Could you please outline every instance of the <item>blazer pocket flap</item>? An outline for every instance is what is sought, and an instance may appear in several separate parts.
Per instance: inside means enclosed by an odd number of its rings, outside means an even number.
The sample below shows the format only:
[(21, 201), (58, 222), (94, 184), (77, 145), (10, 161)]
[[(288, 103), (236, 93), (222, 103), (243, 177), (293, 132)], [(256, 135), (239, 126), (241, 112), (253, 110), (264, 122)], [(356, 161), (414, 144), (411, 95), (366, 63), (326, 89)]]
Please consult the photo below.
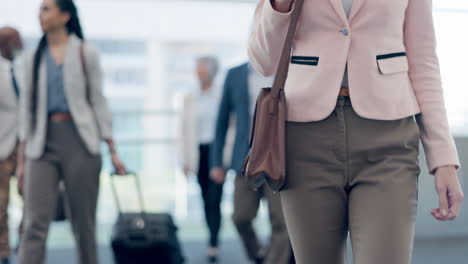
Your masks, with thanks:
[(319, 62), (319, 57), (311, 56), (292, 56), (291, 59), (291, 63), (293, 64), (306, 65), (313, 66), (317, 66)]
[(402, 72), (407, 72), (409, 69), (408, 61), (406, 55), (401, 55), (403, 56), (390, 57), (392, 58), (377, 59), (379, 70), (382, 74), (390, 74)]

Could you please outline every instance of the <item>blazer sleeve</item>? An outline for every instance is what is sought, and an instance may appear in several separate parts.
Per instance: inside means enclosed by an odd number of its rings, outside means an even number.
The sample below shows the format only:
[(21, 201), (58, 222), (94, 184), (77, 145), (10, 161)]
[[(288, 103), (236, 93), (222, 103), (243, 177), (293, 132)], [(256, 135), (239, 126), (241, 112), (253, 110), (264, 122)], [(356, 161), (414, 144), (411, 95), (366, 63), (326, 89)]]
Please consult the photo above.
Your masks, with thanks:
[(270, 76), (274, 74), (278, 66), (284, 41), (286, 37), (291, 17), (292, 12), (295, 8), (293, 3), (291, 12), (283, 13), (278, 12), (273, 8), (270, 0), (260, 0), (257, 6), (255, 13), (254, 21), (251, 33), (249, 38), (248, 53), (250, 61), (253, 66), (257, 71), (265, 76)]
[(100, 133), (102, 139), (108, 139), (112, 138), (112, 115), (110, 110), (106, 99), (103, 94), (103, 76), (102, 67), (100, 61), (100, 57), (96, 49), (90, 46), (85, 44), (85, 56), (88, 74), (88, 79), (90, 87), (90, 103), (96, 119)]
[(175, 107), (177, 111), (176, 130), (176, 147), (178, 160), (183, 169), (187, 168), (190, 172), (195, 173), (197, 165), (196, 149), (196, 142), (195, 133), (196, 129), (195, 124), (196, 120), (194, 120), (194, 96), (190, 93), (182, 93), (176, 96)]
[(211, 157), (211, 163), (212, 167), (223, 167), (224, 164), (223, 159), (226, 142), (226, 137), (229, 126), (230, 120), (230, 115), (232, 111), (231, 90), (231, 86), (232, 70), (227, 75), (224, 85), (221, 100), (219, 106), (218, 114), (215, 131), (215, 139), (212, 146)]
[(422, 141), (425, 152), (429, 172), (433, 175), (438, 167), (449, 165), (460, 166), (457, 151), (452, 137), (449, 128), (445, 105), (438, 59), (436, 52), (436, 41), (432, 11), (432, 0), (409, 0), (405, 16), (404, 31), (404, 38), (407, 56), (409, 64), (409, 77), (419, 105), (421, 112), (416, 119), (420, 128)]
[(30, 123), (30, 104), (31, 92), (32, 76), (32, 72), (33, 52), (25, 54), (23, 58), (22, 65), (19, 76), (19, 83), (18, 81), (20, 92), (19, 100), (18, 119), (18, 137), (20, 142), (26, 141), (28, 134)]

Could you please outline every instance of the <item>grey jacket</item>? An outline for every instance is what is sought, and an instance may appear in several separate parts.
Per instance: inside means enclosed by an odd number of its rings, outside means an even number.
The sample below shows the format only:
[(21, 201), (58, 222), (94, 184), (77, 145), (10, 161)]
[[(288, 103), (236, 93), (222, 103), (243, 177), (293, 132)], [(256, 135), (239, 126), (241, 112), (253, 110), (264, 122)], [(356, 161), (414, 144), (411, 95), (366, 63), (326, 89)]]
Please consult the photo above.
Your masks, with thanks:
[[(90, 88), (90, 102), (88, 102), (86, 95), (86, 80), (81, 66), (80, 49), (82, 41), (74, 35), (71, 35), (66, 49), (63, 69), (65, 93), (72, 117), (79, 134), (90, 152), (93, 154), (100, 154), (100, 143), (102, 139), (107, 139), (112, 137), (112, 117), (105, 99), (102, 92), (102, 71), (97, 50), (92, 47), (88, 44), (84, 44), (84, 55), (87, 68)], [(44, 56), (42, 58), (39, 69), (38, 90), (38, 98), (36, 115), (36, 127), (33, 132), (30, 107), (31, 101), (33, 67), (33, 61), (34, 53), (25, 57), (25, 80), (28, 85), (20, 98), (20, 118), (19, 135), (21, 140), (26, 142), (26, 148), (25, 153), (28, 158), (35, 159), (40, 158), (44, 151), (48, 120), (47, 105), (47, 94), (46, 71)]]
[(8, 158), (13, 151), (16, 145), (18, 139), (17, 135), (18, 119), (18, 100), (14, 91), (10, 67), (11, 63), (0, 56), (0, 118), (1, 122), (0, 129), (0, 160), (4, 160)]

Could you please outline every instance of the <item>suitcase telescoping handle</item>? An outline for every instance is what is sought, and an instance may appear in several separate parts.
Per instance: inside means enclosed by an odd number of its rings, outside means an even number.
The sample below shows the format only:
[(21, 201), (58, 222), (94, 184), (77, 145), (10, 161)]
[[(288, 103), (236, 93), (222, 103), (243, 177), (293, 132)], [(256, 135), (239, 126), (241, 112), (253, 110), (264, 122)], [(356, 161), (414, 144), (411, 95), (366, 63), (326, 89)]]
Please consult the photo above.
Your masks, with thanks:
[(137, 174), (132, 172), (130, 172), (126, 175), (117, 175), (115, 172), (111, 174), (111, 183), (112, 191), (117, 207), (119, 214), (122, 214), (123, 212), (120, 199), (116, 188), (115, 179), (117, 177), (132, 177), (134, 180), (135, 185), (137, 193), (138, 201), (140, 209), (140, 211), (143, 217), (146, 213), (141, 186), (139, 178)]

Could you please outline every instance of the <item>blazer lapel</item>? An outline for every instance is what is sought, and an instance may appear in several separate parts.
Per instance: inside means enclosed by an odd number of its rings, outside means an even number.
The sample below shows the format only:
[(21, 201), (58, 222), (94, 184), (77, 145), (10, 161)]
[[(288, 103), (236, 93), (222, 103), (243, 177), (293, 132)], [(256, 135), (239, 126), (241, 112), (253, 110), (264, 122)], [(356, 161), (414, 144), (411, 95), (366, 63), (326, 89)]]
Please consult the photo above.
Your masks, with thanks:
[(18, 86), (19, 90), (19, 94), (21, 96), (16, 99), (17, 102), (19, 106), (19, 99), (22, 95), (22, 94), (26, 92), (26, 84), (24, 68), (24, 63), (25, 62), (21, 61), (14, 64), (14, 72)]
[[(348, 19), (345, 11), (343, 5), (342, 0), (330, 0), (331, 3), (341, 20), (346, 24), (344, 25), (348, 25)], [(353, 2), (355, 1), (357, 0), (353, 0)]]
[(1, 104), (0, 108), (6, 106), (4, 105), (10, 106), (12, 102), (15, 102), (14, 97), (14, 91), (10, 74), (10, 70), (7, 62), (0, 58), (0, 83), (3, 85), (0, 85), (0, 104)]
[[(15, 75), (14, 76), (10, 75), (8, 76), (10, 77), (8, 81), (6, 86), (10, 89), (8, 89), (10, 92), (10, 96), (13, 95), (13, 97), (10, 97), (13, 99), (12, 102), (16, 107), (18, 104), (19, 97), (17, 96), (21, 94), (21, 88), (20, 84), (18, 80), (19, 80), (18, 76), (14, 70), (12, 73), (10, 69), (10, 71), (11, 73)], [(20, 94), (17, 95), (14, 86), (13, 82), (13, 78), (15, 78), (16, 84)]]
[(362, 7), (364, 3), (367, 0), (353, 0), (353, 2), (350, 13), (348, 20), (350, 21), (355, 17), (358, 12)]
[(47, 95), (48, 97), (47, 90), (47, 70), (45, 58), (44, 54), (43, 54), (39, 68), (38, 90), (37, 95), (38, 95), (37, 102), (37, 108), (36, 112), (38, 121), (47, 116), (47, 102), (48, 104)]

